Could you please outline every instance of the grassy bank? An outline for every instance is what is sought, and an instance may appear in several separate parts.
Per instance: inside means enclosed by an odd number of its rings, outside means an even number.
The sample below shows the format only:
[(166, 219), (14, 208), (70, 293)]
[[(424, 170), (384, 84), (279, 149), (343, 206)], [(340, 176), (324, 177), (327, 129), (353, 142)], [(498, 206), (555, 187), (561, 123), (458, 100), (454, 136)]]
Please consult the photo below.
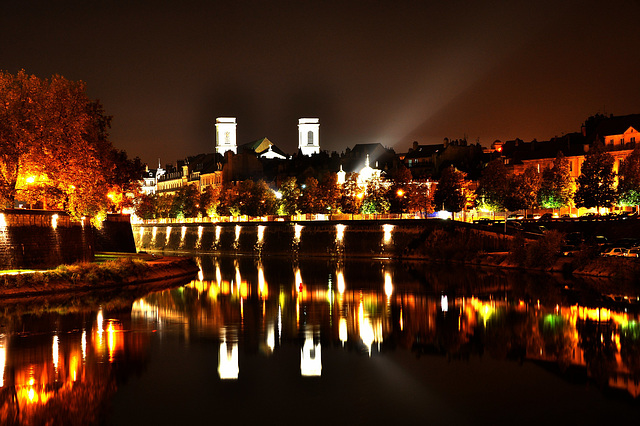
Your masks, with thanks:
[(640, 260), (635, 258), (602, 258), (597, 247), (584, 246), (574, 251), (570, 257), (562, 256), (565, 234), (558, 231), (550, 231), (537, 240), (528, 239), (522, 234), (516, 235), (502, 251), (483, 251), (482, 239), (478, 234), (464, 230), (454, 229), (450, 230), (436, 229), (427, 236), (422, 244), (407, 254), (407, 258), (443, 262), (460, 263), (501, 268), (557, 272), (585, 276), (605, 277), (630, 282), (640, 282)]
[(111, 256), (95, 263), (80, 263), (69, 265), (62, 265), (52, 270), (40, 271), (14, 271), (0, 275), (0, 297), (15, 297), (19, 295), (44, 294), (63, 292), (92, 290), (102, 288), (111, 288), (197, 274), (198, 268), (193, 259), (176, 257), (147, 260), (133, 256), (120, 257), (116, 256)]

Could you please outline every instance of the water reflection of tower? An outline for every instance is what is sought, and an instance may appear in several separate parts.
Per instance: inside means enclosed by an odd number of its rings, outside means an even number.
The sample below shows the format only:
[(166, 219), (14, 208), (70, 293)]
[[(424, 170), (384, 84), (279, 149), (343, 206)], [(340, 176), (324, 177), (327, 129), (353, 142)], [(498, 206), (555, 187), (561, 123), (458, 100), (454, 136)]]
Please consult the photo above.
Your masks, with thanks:
[(334, 247), (334, 254), (341, 259), (344, 255), (344, 237), (346, 225), (342, 224), (336, 224), (336, 235)]
[(348, 326), (347, 322), (348, 314), (348, 307), (345, 301), (345, 297), (346, 285), (342, 266), (339, 262), (336, 268), (336, 285), (338, 294), (337, 299), (338, 322), (339, 326), (338, 333), (339, 339), (344, 346), (348, 339)]
[(302, 225), (296, 223), (295, 225), (294, 223), (294, 236), (292, 241), (291, 252), (292, 256), (296, 259), (297, 259), (299, 251), (299, 247), (301, 239), (301, 235), (303, 227)]

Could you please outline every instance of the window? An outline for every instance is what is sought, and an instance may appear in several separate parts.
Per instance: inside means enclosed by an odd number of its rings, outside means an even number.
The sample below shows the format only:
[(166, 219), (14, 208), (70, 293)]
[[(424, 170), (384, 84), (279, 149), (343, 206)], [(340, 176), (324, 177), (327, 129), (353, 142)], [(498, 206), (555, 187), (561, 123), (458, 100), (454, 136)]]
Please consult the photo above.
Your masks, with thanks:
[(630, 143), (634, 144), (635, 142), (635, 137), (631, 137), (630, 139)]
[(309, 131), (308, 134), (308, 145), (314, 145), (314, 138), (313, 131)]

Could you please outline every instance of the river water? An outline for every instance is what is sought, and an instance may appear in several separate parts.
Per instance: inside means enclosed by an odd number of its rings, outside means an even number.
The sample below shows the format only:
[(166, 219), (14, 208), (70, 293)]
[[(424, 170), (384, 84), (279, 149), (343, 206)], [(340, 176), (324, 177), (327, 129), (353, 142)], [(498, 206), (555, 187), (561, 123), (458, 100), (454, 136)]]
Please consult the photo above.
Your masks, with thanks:
[(552, 424), (636, 421), (640, 412), (640, 339), (638, 289), (618, 283), (578, 280), (560, 277), (382, 260), (336, 260), (197, 256), (201, 271), (193, 282), (163, 284), (168, 288), (141, 289), (40, 300), (0, 302), (0, 424), (172, 424)]

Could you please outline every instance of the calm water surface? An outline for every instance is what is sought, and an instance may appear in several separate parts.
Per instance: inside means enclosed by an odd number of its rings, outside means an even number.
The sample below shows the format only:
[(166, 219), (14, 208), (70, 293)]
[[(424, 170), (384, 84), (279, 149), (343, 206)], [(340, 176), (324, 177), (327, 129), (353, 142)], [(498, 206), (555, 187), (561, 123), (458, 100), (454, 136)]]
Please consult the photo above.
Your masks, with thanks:
[(0, 424), (230, 424), (510, 424), (636, 422), (640, 413), (640, 332), (637, 288), (610, 282), (578, 281), (555, 277), (376, 260), (352, 261), (266, 259), (198, 256), (201, 271), (197, 279), (187, 284), (165, 283), (166, 289), (136, 289), (107, 294), (83, 294), (68, 298), (0, 303)]

